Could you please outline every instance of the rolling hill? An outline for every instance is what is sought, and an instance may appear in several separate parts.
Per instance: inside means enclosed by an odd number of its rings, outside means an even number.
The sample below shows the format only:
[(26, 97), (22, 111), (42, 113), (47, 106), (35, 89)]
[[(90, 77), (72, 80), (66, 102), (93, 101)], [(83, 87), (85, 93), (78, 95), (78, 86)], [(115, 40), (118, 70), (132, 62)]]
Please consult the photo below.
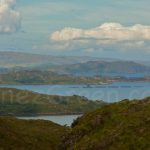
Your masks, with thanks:
[(29, 120), (19, 120), (12, 117), (0, 117), (0, 149), (23, 150), (37, 150), (35, 149), (44, 150), (106, 150), (149, 150), (150, 146), (150, 97), (140, 100), (134, 100), (130, 101), (126, 99), (119, 102), (105, 105), (91, 112), (86, 113), (81, 117), (74, 121), (71, 128), (61, 126), (49, 121), (35, 120), (37, 121)]
[(100, 77), (79, 77), (68, 75), (63, 75), (50, 71), (34, 70), (30, 69), (30, 70), (10, 71), (6, 73), (1, 73), (0, 76), (0, 84), (18, 84), (22, 85), (29, 84), (35, 85), (53, 84), (53, 85), (57, 84), (61, 85), (59, 84), (97, 84), (104, 83), (108, 82), (108, 80), (104, 78)]
[(58, 150), (61, 140), (62, 136), (66, 133), (68, 129), (65, 127), (61, 126), (49, 121), (44, 121), (40, 120), (36, 121), (29, 120), (31, 121), (19, 120), (12, 117), (0, 117), (0, 149), (3, 150), (44, 150)]
[(9, 114), (14, 115), (54, 115), (71, 114), (82, 114), (100, 107), (106, 104), (102, 101), (91, 101), (84, 97), (73, 95), (75, 96), (66, 96), (48, 95), (35, 93), (30, 91), (14, 89), (12, 88), (0, 88), (0, 115), (5, 115)]
[(140, 101), (134, 100), (133, 101), (125, 100), (102, 107), (102, 108), (87, 114), (82, 117), (78, 119), (72, 124), (72, 128), (69, 134), (65, 136), (63, 141), (62, 150), (149, 150), (150, 148), (150, 142), (149, 144), (150, 138), (150, 97), (144, 99)]

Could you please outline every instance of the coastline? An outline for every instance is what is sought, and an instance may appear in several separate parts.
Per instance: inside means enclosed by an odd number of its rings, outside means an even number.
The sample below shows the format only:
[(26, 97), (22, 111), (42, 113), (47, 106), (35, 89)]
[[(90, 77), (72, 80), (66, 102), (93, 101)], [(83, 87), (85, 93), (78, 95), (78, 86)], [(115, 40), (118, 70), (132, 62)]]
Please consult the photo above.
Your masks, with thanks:
[(44, 113), (30, 114), (0, 114), (0, 117), (5, 116), (19, 117), (36, 117), (49, 116), (74, 116), (78, 115), (82, 115), (86, 114), (81, 112), (79, 113), (75, 112), (77, 113)]
[(31, 85), (36, 86), (45, 85), (49, 86), (47, 85), (51, 86), (64, 85), (64, 86), (67, 85), (84, 85), (82, 86), (87, 85), (108, 85), (119, 82), (150, 82), (150, 78), (146, 77), (142, 78), (125, 78), (119, 77), (115, 77), (113, 78), (107, 79), (109, 80), (105, 82), (93, 83), (92, 82), (90, 83), (91, 82), (87, 83), (89, 82), (85, 83), (80, 82), (68, 83), (60, 83), (62, 82), (58, 83), (5, 83), (7, 84), (3, 83), (0, 83), (0, 86), (11, 86), (9, 85), (14, 86), (29, 86), (27, 85), (33, 86)]

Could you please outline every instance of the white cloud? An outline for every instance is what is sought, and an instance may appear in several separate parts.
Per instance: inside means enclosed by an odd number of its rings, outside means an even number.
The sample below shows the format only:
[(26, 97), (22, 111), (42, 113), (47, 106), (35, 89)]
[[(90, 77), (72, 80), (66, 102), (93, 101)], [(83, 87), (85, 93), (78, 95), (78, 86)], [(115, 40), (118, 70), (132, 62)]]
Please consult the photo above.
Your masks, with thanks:
[(52, 47), (56, 50), (81, 50), (89, 52), (90, 48), (90, 52), (103, 51), (121, 51), (119, 52), (126, 51), (134, 51), (138, 52), (142, 50), (144, 52), (149, 52), (150, 50), (150, 26), (146, 26), (144, 25), (138, 24), (131, 26), (124, 26), (119, 23), (105, 23), (100, 26), (95, 28), (89, 29), (70, 28), (65, 28), (60, 31), (53, 32), (50, 36), (50, 40), (52, 44)]
[(131, 26), (126, 27), (118, 23), (105, 23), (98, 27), (92, 29), (84, 30), (86, 29), (70, 28), (65, 28), (60, 31), (57, 31), (51, 34), (50, 38), (54, 41), (65, 41), (80, 40), (80, 39), (84, 40), (90, 39), (102, 41), (132, 41), (137, 41), (150, 40), (150, 26), (146, 26), (138, 24)]
[(16, 1), (14, 0), (0, 0), (0, 33), (13, 33), (17, 31), (20, 27), (21, 21), (20, 13), (16, 10), (15, 11), (15, 7)]

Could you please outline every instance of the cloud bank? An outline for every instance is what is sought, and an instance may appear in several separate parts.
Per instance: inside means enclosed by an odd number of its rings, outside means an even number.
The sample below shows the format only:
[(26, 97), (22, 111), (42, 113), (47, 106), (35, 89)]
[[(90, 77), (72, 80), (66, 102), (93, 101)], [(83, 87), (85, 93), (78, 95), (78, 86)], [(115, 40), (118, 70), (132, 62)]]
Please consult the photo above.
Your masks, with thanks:
[(53, 32), (50, 36), (50, 40), (53, 44), (53, 48), (56, 50), (80, 50), (88, 52), (109, 51), (114, 51), (121, 52), (132, 51), (137, 52), (141, 51), (150, 53), (150, 26), (149, 26), (138, 24), (131, 26), (124, 26), (119, 23), (105, 23), (95, 28), (90, 29), (86, 29), (72, 28), (68, 27), (63, 29), (59, 31)]
[(17, 31), (18, 31), (18, 30), (20, 27), (21, 23), (21, 19), (20, 14), (15, 8), (16, 1), (14, 0), (0, 0), (0, 33), (13, 33)]
[(62, 29), (61, 31), (57, 31), (55, 32), (50, 36), (51, 40), (59, 42), (60, 41), (64, 41), (81, 40), (85, 40), (89, 39), (103, 41), (132, 41), (137, 41), (150, 40), (150, 26), (146, 26), (138, 24), (131, 26), (126, 27), (118, 23), (105, 23), (98, 27), (87, 30), (86, 29), (70, 28), (70, 27)]

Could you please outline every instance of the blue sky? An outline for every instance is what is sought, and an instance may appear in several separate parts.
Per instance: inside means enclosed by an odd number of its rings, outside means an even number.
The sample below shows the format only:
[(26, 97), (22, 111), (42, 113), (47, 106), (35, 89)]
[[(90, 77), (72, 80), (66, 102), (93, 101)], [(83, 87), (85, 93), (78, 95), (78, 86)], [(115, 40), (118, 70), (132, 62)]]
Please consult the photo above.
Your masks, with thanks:
[[(13, 10), (20, 14), (20, 18), (17, 18), (15, 23), (11, 24), (12, 17), (7, 17), (7, 21), (3, 19), (3, 25), (0, 20), (0, 27), (5, 26), (9, 23), (10, 29), (14, 29), (19, 20), (22, 24), (14, 30), (10, 33), (0, 32), (0, 51), (18, 51), (35, 53), (55, 55), (84, 55), (100, 57), (114, 57), (126, 59), (136, 59), (149, 60), (150, 56), (150, 39), (146, 37), (150, 35), (150, 12), (149, 8), (150, 4), (150, 1), (146, 0), (126, 0), (124, 1), (118, 0), (54, 0), (16, 0), (16, 7), (8, 6)], [(105, 31), (108, 26), (111, 33), (111, 35), (107, 33), (103, 34), (106, 37), (110, 37), (116, 39), (115, 33), (118, 33), (118, 24), (120, 24), (119, 29), (119, 35), (121, 34), (123, 36), (122, 40), (115, 40), (115, 42), (110, 41), (102, 39), (102, 35), (95, 40), (98, 37), (90, 33), (87, 38), (87, 33), (95, 32), (95, 28), (102, 26), (104, 23), (105, 27), (101, 29)], [(77, 34), (76, 29), (79, 29), (83, 32), (87, 32), (83, 35), (79, 35), (74, 38), (80, 38), (75, 40), (72, 36), (68, 39), (55, 38), (51, 39), (52, 35), (57, 31), (59, 36), (63, 37), (69, 34)], [(126, 26), (128, 29), (125, 33), (131, 30), (136, 24), (142, 25), (136, 29), (138, 33), (130, 32), (127, 35), (128, 39), (123, 35), (122, 30), (126, 30)], [(140, 37), (141, 32), (138, 32), (141, 28), (144, 34), (143, 38)], [(133, 33), (135, 33), (134, 37), (130, 38)], [(103, 33), (102, 31), (99, 31), (99, 35)], [(137, 34), (140, 38), (135, 38)], [(8, 0), (1, 0), (4, 1), (10, 1)]]

